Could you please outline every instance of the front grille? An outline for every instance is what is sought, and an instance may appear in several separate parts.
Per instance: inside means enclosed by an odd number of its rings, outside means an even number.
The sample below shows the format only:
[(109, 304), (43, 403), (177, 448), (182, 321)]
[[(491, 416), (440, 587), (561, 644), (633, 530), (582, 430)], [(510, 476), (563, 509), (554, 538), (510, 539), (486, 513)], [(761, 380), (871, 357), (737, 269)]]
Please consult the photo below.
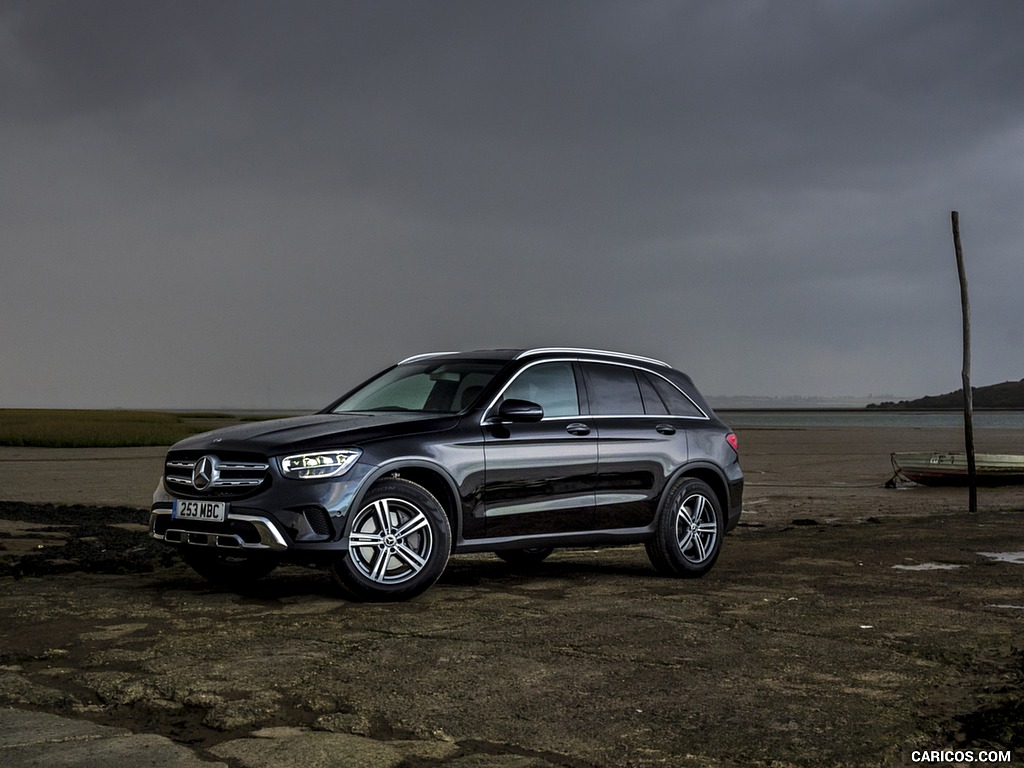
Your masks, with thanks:
[(203, 497), (238, 498), (261, 487), (269, 478), (269, 464), (265, 461), (208, 454), (197, 456), (170, 456), (166, 462), (164, 479), (168, 490), (179, 495), (199, 495)]

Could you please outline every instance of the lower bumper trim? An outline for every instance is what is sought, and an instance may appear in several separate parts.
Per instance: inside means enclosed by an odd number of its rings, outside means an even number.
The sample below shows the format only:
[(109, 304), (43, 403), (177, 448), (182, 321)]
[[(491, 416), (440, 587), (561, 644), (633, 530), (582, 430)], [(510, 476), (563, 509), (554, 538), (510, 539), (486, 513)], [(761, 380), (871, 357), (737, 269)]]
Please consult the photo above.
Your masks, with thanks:
[(190, 529), (184, 521), (171, 519), (171, 511), (155, 509), (151, 512), (149, 534), (152, 538), (174, 544), (179, 544), (241, 550), (265, 550), (283, 552), (289, 548), (287, 541), (275, 525), (265, 518), (253, 515), (229, 514), (227, 522), (247, 522), (258, 535), (258, 541), (246, 541), (239, 534), (216, 531)]

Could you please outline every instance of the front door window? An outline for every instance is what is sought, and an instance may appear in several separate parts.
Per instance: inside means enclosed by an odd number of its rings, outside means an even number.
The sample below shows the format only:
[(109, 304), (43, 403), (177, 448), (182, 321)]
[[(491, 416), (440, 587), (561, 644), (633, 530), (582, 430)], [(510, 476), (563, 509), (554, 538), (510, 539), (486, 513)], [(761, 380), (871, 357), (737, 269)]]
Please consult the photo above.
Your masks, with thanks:
[(580, 415), (575, 376), (571, 361), (540, 364), (530, 367), (517, 377), (504, 392), (504, 399), (519, 399), (539, 404), (543, 409), (546, 418)]

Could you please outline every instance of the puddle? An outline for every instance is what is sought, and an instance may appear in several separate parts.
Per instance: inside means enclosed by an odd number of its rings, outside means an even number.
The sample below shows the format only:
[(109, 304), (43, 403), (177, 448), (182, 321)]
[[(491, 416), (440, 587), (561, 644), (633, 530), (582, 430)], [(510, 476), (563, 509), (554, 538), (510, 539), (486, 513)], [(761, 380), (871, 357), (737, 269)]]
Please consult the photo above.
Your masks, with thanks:
[(1024, 552), (1019, 551), (1017, 552), (1004, 552), (1000, 553), (992, 552), (979, 552), (978, 555), (996, 560), (1002, 562), (1014, 563), (1024, 565)]
[(985, 607), (1000, 609), (1024, 610), (1024, 605), (1002, 604), (991, 604)]
[(892, 566), (893, 569), (915, 571), (951, 570), (961, 568), (966, 566), (958, 564), (930, 563), (924, 563), (912, 565), (896, 565)]

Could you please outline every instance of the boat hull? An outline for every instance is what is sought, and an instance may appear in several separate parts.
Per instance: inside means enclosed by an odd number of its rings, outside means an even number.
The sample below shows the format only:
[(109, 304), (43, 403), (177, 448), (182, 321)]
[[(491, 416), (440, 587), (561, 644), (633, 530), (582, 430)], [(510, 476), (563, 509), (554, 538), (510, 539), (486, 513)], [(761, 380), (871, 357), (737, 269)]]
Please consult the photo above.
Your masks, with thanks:
[[(895, 452), (891, 456), (894, 469), (898, 475), (917, 483), (927, 485), (966, 485), (969, 481), (967, 454), (962, 452)], [(1024, 455), (979, 453), (975, 455), (976, 478), (979, 485), (995, 485), (1024, 484)]]

